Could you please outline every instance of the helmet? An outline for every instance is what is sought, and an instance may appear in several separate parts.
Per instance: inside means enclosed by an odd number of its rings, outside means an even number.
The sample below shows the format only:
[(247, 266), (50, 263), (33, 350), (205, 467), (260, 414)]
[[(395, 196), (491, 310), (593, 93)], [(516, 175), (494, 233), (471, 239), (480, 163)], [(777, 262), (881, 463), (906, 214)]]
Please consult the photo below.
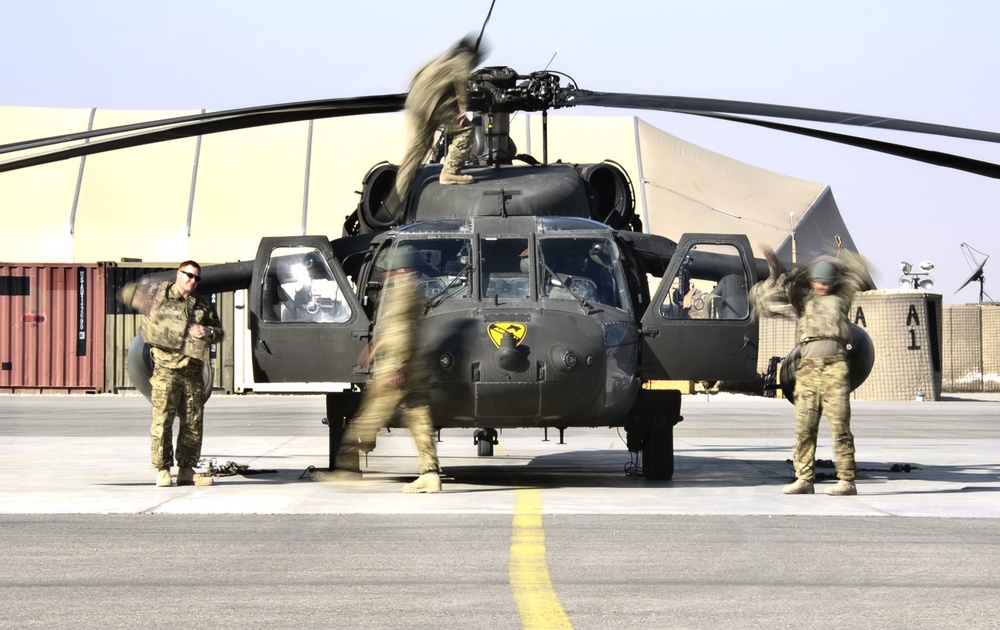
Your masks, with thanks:
[(810, 276), (811, 280), (825, 284), (833, 284), (836, 280), (838, 276), (838, 271), (836, 266), (832, 263), (825, 260), (816, 262), (812, 266)]

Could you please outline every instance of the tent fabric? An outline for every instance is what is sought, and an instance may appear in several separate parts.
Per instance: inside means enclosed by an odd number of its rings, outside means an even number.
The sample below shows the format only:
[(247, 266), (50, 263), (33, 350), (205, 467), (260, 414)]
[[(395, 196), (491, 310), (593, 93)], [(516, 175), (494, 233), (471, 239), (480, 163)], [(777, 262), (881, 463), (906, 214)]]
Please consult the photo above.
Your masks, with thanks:
[[(361, 181), (369, 168), (382, 161), (399, 162), (406, 144), (406, 117), (401, 114), (382, 114), (285, 124), (185, 139), (111, 152), (0, 174), (0, 208), (7, 227), (0, 232), (0, 260), (7, 262), (89, 262), (128, 259), (225, 262), (252, 259), (261, 236), (310, 234), (340, 237), (344, 220), (357, 206)], [(551, 162), (588, 163), (610, 159), (620, 164), (632, 178), (637, 208), (645, 230), (676, 240), (685, 232), (739, 233), (774, 249), (782, 260), (791, 261), (794, 248), (798, 262), (832, 249), (835, 235), (850, 249), (855, 248), (829, 187), (771, 172), (710, 151), (658, 129), (635, 116), (547, 116), (547, 143), (543, 144), (543, 116), (522, 114), (511, 121), (511, 137), (520, 151)], [(93, 129), (192, 113), (0, 107), (0, 144), (86, 130), (93, 115)]]

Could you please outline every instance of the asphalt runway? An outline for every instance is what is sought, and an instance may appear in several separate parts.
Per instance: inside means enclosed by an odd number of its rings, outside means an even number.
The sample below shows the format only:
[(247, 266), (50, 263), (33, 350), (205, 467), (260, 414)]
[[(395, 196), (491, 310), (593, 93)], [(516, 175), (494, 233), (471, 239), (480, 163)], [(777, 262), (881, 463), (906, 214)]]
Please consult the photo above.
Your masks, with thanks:
[[(0, 396), (0, 529), (2, 536), (0, 628), (50, 627), (485, 628), (564, 627), (759, 628), (993, 628), (1000, 627), (1000, 396), (972, 395), (925, 403), (853, 403), (860, 472), (858, 497), (784, 496), (779, 488), (791, 478), (792, 407), (785, 401), (720, 395), (684, 397), (683, 421), (676, 429), (676, 472), (672, 481), (649, 483), (625, 474), (631, 460), (618, 431), (609, 429), (568, 430), (562, 445), (555, 430), (504, 431), (493, 458), (477, 458), (470, 431), (445, 430), (439, 449), (446, 478), (439, 495), (403, 495), (400, 486), (414, 477), (415, 451), (405, 430), (384, 434), (367, 461), (365, 482), (346, 490), (310, 481), (307, 467), (326, 465), (327, 441), (321, 396), (215, 396), (207, 403), (204, 457), (246, 466), (253, 474), (218, 477), (213, 487), (155, 488), (148, 460), (148, 403), (138, 396)], [(819, 458), (832, 457), (824, 422)]]

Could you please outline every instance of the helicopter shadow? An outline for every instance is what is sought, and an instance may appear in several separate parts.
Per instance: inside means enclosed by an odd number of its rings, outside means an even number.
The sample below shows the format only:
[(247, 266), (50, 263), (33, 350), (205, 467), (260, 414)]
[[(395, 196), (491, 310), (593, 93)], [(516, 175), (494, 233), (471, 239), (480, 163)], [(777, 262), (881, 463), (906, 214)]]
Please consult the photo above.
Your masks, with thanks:
[[(783, 457), (760, 459), (706, 456), (676, 453), (673, 479), (660, 481), (647, 480), (642, 475), (641, 460), (624, 450), (569, 452), (539, 455), (522, 464), (458, 465), (444, 465), (445, 476), (456, 483), (480, 488), (469, 491), (480, 491), (518, 486), (541, 488), (628, 488), (641, 487), (688, 488), (782, 486), (794, 480), (794, 472), (789, 462)], [(984, 492), (1000, 492), (1000, 464), (972, 464), (956, 466), (933, 466), (866, 461), (858, 461), (858, 479), (868, 484), (878, 484), (886, 487), (884, 494)], [(778, 447), (735, 447), (711, 449), (720, 453), (787, 453), (789, 449)], [(957, 487), (908, 489), (903, 488), (888, 490), (893, 482), (901, 480), (953, 484)], [(817, 481), (836, 481), (836, 475), (831, 462), (829, 468), (817, 465)]]
[(783, 478), (769, 481), (773, 474), (752, 462), (728, 458), (675, 454), (675, 473), (671, 480), (649, 480), (644, 477), (640, 457), (626, 450), (581, 450), (527, 457), (525, 463), (505, 464), (495, 461), (482, 464), (444, 465), (444, 473), (457, 483), (480, 488), (485, 490), (491, 487), (506, 488), (511, 486), (547, 489), (559, 488), (709, 487), (755, 486), (764, 483), (784, 483)]
[[(442, 457), (442, 478), (450, 492), (485, 492), (524, 488), (552, 489), (565, 488), (730, 488), (785, 485), (795, 478), (786, 447), (756, 447), (722, 445), (693, 452), (675, 451), (675, 473), (671, 480), (648, 480), (643, 477), (640, 457), (625, 450), (607, 449), (572, 451), (534, 455), (504, 455), (492, 457)], [(858, 480), (872, 487), (864, 494), (929, 494), (983, 492), (1000, 492), (1000, 464), (980, 463), (940, 466), (915, 463), (894, 463), (858, 460)], [(325, 462), (304, 466), (289, 466), (290, 460), (307, 461), (307, 455), (247, 456), (228, 454), (226, 459), (233, 462), (250, 461), (254, 464), (232, 474), (214, 475), (215, 479), (227, 485), (259, 485), (263, 486), (311, 482), (312, 471), (327, 470)], [(365, 479), (404, 484), (417, 478), (412, 454), (375, 456), (361, 465)], [(817, 482), (835, 482), (837, 476), (830, 460), (817, 459)], [(897, 487), (898, 481), (951, 484), (955, 487)], [(148, 485), (145, 481), (115, 485)], [(765, 458), (753, 457), (753, 453), (765, 453)]]

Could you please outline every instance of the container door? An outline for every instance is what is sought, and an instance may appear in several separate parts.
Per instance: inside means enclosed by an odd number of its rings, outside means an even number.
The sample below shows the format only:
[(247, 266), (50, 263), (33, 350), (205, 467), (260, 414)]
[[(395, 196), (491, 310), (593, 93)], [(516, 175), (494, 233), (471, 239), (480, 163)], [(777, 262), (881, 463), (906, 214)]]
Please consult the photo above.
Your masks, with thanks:
[(750, 315), (749, 290), (757, 280), (750, 244), (744, 235), (692, 234), (683, 236), (654, 297), (642, 320), (643, 344), (642, 371), (645, 379), (688, 380), (751, 380), (755, 378), (758, 335), (757, 321)]
[(327, 239), (319, 236), (263, 238), (259, 247), (250, 288), (250, 325), (254, 378), (257, 383), (361, 383), (367, 378), (357, 366), (359, 355), (368, 341), (369, 321)]

